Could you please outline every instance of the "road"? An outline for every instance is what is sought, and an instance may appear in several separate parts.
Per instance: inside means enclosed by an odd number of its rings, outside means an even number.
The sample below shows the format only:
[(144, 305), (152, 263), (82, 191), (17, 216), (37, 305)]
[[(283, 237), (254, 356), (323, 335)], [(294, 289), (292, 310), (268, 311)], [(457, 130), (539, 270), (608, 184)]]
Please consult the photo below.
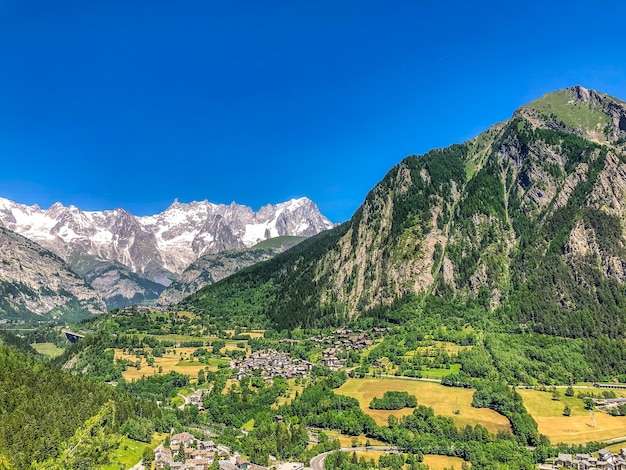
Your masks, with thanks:
[[(397, 450), (397, 448), (392, 446), (371, 446), (367, 447), (346, 447), (338, 449), (343, 452), (362, 451), (374, 451), (381, 452), (388, 451)], [(330, 454), (337, 451), (333, 450), (333, 451), (326, 452), (318, 455), (312, 458), (310, 462), (310, 467), (314, 470), (324, 470), (324, 466), (323, 463), (325, 458)]]

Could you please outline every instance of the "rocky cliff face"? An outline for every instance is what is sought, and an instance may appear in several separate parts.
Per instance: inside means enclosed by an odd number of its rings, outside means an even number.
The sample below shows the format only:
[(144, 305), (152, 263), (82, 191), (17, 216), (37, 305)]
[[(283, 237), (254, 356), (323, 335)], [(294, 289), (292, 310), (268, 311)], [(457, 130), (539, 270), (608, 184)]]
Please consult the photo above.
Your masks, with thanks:
[(3, 227), (0, 227), (0, 319), (12, 321), (60, 321), (71, 321), (106, 312), (105, 304), (98, 293), (69, 268), (63, 260), (52, 252), (29, 240)]
[[(586, 335), (588, 316), (596, 316), (608, 335), (624, 329), (623, 306), (626, 302), (625, 278), (626, 268), (626, 212), (624, 202), (626, 183), (626, 103), (606, 95), (578, 86), (554, 92), (517, 110), (510, 120), (496, 125), (466, 143), (405, 158), (371, 191), (351, 221), (306, 245), (308, 250), (279, 256), (273, 262), (274, 270), (258, 270), (256, 279), (231, 277), (242, 288), (258, 289), (260, 283), (275, 293), (259, 311), (268, 311), (272, 318), (282, 324), (311, 324), (326, 316), (356, 316), (418, 295), (433, 296), (481, 305), (515, 321), (534, 324), (537, 331), (575, 336)], [(201, 304), (211, 298), (214, 286), (190, 299)]]
[(110, 308), (127, 305), (142, 299), (154, 299), (194, 261), (203, 255), (248, 248), (263, 240), (283, 235), (310, 236), (332, 227), (332, 223), (321, 215), (316, 205), (307, 198), (295, 199), (281, 204), (264, 206), (257, 213), (248, 207), (235, 204), (217, 205), (206, 201), (184, 204), (176, 201), (162, 213), (145, 217), (137, 217), (122, 209), (97, 212), (87, 212), (73, 206), (66, 207), (58, 202), (45, 211), (36, 206), (27, 206), (0, 198), (0, 223), (56, 253), (101, 292)]

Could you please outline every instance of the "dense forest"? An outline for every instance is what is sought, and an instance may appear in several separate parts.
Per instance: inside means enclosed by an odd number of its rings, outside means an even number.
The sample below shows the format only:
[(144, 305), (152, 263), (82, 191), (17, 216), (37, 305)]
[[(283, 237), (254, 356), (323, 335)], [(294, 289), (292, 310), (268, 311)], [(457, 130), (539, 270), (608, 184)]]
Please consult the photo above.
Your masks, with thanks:
[[(4, 332), (0, 337), (0, 431), (0, 456), (17, 468), (29, 468), (32, 462), (43, 462), (59, 456), (65, 444), (91, 418), (104, 414), (99, 419), (107, 421), (106, 432), (119, 434), (121, 427), (140, 416), (151, 419), (158, 419), (162, 413), (155, 403), (141, 400), (126, 394), (117, 392), (113, 387), (64, 372), (39, 356), (20, 340)], [(84, 464), (74, 467), (68, 463), (66, 468), (84, 468)], [(106, 452), (99, 457), (106, 458)]]

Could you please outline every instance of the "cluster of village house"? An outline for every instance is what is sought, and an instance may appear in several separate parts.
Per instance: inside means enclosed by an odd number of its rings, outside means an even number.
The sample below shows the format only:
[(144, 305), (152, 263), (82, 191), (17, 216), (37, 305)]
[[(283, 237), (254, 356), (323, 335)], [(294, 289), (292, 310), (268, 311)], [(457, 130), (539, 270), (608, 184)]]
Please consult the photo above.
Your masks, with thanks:
[[(308, 339), (322, 346), (330, 346), (322, 351), (322, 365), (328, 367), (332, 370), (337, 370), (343, 367), (347, 359), (338, 357), (342, 352), (353, 350), (361, 350), (371, 346), (373, 342), (368, 333), (361, 330), (353, 331), (349, 329), (343, 328), (335, 331), (329, 336), (319, 337), (315, 336)], [(382, 333), (389, 330), (386, 328), (375, 328), (372, 333)]]
[[(250, 462), (236, 453), (232, 454), (227, 446), (217, 445), (212, 441), (205, 441), (197, 439), (189, 433), (183, 432), (172, 436), (170, 440), (170, 448), (159, 446), (155, 452), (156, 470), (162, 470), (168, 468), (172, 470), (206, 470), (217, 459), (221, 470), (267, 470), (267, 468)], [(292, 463), (288, 468), (294, 470), (301, 470), (305, 467), (301, 464)], [(174, 455), (178, 455), (177, 461), (174, 460)], [(274, 466), (277, 470), (281, 466)]]
[[(231, 362), (231, 367), (238, 370), (237, 378), (239, 379), (259, 373), (265, 377), (272, 378), (279, 376), (286, 378), (302, 377), (307, 375), (313, 366), (312, 362), (296, 360), (286, 353), (281, 352), (271, 349), (255, 351), (249, 357)], [(312, 336), (308, 340), (322, 346), (330, 346), (322, 351), (322, 365), (326, 366), (333, 370), (338, 370), (345, 365), (346, 359), (338, 357), (342, 352), (353, 350), (361, 350), (370, 346), (373, 342), (368, 333), (361, 330), (354, 331), (344, 328), (334, 331), (330, 336)], [(297, 344), (300, 340), (290, 339), (280, 339), (279, 344)], [(373, 334), (389, 331), (385, 328), (374, 329)]]
[(543, 470), (551, 470), (563, 468), (569, 468), (577, 470), (602, 469), (605, 470), (626, 470), (626, 449), (621, 449), (620, 454), (616, 455), (607, 450), (603, 449), (598, 452), (598, 458), (590, 457), (589, 454), (559, 454), (554, 463), (549, 465), (541, 465), (539, 468)]
[(268, 378), (274, 378), (278, 376), (286, 378), (304, 377), (310, 372), (313, 366), (312, 362), (298, 360), (293, 358), (288, 354), (271, 349), (256, 351), (246, 358), (231, 362), (231, 367), (238, 369), (237, 378), (239, 380), (246, 376), (252, 376), (258, 374)]

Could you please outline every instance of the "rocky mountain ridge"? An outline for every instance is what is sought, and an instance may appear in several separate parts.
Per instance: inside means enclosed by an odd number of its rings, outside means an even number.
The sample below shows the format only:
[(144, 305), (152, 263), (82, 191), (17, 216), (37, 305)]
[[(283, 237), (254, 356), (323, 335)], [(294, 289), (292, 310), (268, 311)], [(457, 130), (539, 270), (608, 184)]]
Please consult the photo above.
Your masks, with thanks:
[(242, 250), (230, 250), (215, 254), (205, 254), (190, 264), (180, 277), (166, 288), (159, 297), (159, 304), (170, 305), (178, 303), (185, 297), (194, 293), (203, 287), (219, 281), (245, 268), (257, 263), (268, 260), (294, 246), (305, 238), (303, 237), (277, 237), (270, 240), (271, 243), (263, 242), (250, 248)]
[(40, 244), (63, 258), (72, 268), (101, 292), (110, 308), (148, 299), (154, 299), (195, 260), (204, 254), (213, 254), (226, 250), (244, 249), (269, 238), (286, 235), (310, 236), (332, 227), (332, 223), (321, 214), (315, 204), (307, 198), (294, 199), (275, 205), (266, 205), (256, 212), (249, 207), (233, 203), (229, 205), (214, 204), (207, 201), (186, 203), (176, 201), (162, 213), (150, 216), (138, 217), (122, 209), (99, 211), (84, 211), (74, 206), (65, 207), (60, 202), (43, 211), (38, 205), (29, 206), (0, 198), (0, 224)]
[(391, 169), (382, 181), (373, 188), (350, 221), (279, 256), (262, 267), (232, 277), (225, 283), (203, 289), (183, 303), (189, 308), (208, 309), (225, 314), (231, 291), (242, 298), (256, 298), (240, 292), (263, 290), (264, 305), (243, 305), (240, 310), (264, 312), (279, 326), (311, 325), (331, 321), (341, 322), (359, 315), (381, 315), (418, 296), (475, 305), (513, 322), (530, 325), (538, 331), (573, 336), (592, 334), (618, 335), (625, 332), (624, 322), (626, 255), (626, 193), (626, 103), (604, 94), (578, 86), (549, 94), (517, 110), (509, 120), (495, 125), (468, 142), (408, 157)]
[(88, 284), (70, 269), (64, 261), (55, 254), (22, 236), (0, 226), (0, 319), (13, 322), (26, 321), (55, 321), (61, 318), (72, 320), (106, 312), (106, 307), (99, 294)]

